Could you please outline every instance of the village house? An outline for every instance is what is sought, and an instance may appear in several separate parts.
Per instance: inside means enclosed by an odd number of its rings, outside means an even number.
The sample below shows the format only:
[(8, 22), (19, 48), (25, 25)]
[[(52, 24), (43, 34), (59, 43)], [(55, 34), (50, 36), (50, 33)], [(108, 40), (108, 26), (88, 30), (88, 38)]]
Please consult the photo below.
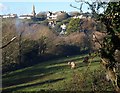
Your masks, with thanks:
[(33, 16), (31, 15), (21, 15), (20, 14), (19, 19), (32, 19)]
[(47, 19), (49, 20), (53, 19), (51, 20), (56, 20), (57, 18), (57, 14), (49, 11), (47, 14)]
[(54, 13), (49, 11), (47, 14), (48, 25), (53, 28), (54, 26), (55, 28), (56, 23), (57, 15)]
[(47, 14), (48, 25), (53, 28), (54, 27), (55, 27), (57, 19), (58, 19), (58, 15), (59, 17), (63, 12), (64, 14), (64, 11), (52, 12), (49, 11)]
[(17, 14), (8, 14), (6, 15), (1, 15), (0, 17), (5, 19), (6, 18), (17, 18)]
[(86, 18), (85, 16), (81, 15), (77, 16), (73, 16), (72, 18), (76, 19), (77, 18), (83, 19)]
[(60, 26), (62, 30), (61, 29), (60, 35), (62, 35), (67, 34), (66, 30), (66, 26), (67, 25), (63, 24)]

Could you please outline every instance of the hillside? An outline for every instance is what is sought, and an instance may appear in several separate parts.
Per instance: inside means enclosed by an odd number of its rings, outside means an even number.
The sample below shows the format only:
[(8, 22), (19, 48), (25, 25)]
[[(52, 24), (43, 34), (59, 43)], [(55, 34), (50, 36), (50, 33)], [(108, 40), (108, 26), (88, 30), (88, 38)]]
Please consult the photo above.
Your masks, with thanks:
[[(79, 55), (77, 56), (73, 56), (69, 58), (69, 57), (67, 58), (59, 59), (38, 64), (37, 65), (22, 69), (14, 71), (9, 73), (3, 74), (3, 91), (11, 92), (21, 91), (42, 91), (42, 93), (45, 91), (81, 91), (92, 91), (91, 84), (92, 83), (91, 78), (92, 75), (91, 74), (92, 72), (101, 71), (96, 74), (98, 74), (98, 78), (97, 76), (98, 79), (100, 75), (101, 77), (101, 73), (103, 73), (103, 70), (100, 70), (101, 66), (99, 64), (99, 58), (97, 57), (93, 59), (90, 59), (92, 62), (90, 66), (86, 72), (87, 65), (85, 65), (82, 61), (85, 56), (88, 56), (86, 55)], [(70, 69), (70, 68), (66, 62), (73, 61), (75, 62), (77, 66), (76, 69)], [(77, 86), (79, 87), (74, 87), (77, 85), (74, 85), (76, 81), (76, 80), (80, 81), (75, 84), (80, 84), (78, 83), (83, 82), (90, 86), (87, 86), (85, 89), (81, 84)], [(104, 91), (105, 87), (106, 89), (106, 85), (104, 86), (100, 86), (99, 89), (103, 88)], [(82, 75), (86, 77), (82, 80), (81, 77)], [(80, 86), (81, 88), (81, 89), (79, 88)], [(101, 82), (100, 80), (99, 82)], [(102, 77), (103, 79), (103, 76)], [(73, 88), (70, 88), (71, 87)]]

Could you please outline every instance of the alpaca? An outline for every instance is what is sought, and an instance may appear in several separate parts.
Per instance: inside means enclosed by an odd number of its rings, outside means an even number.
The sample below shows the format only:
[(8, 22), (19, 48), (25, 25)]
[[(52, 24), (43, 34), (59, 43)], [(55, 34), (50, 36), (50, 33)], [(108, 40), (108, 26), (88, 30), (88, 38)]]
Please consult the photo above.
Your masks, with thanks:
[(74, 69), (76, 66), (75, 62), (71, 62), (71, 69)]
[(71, 69), (74, 69), (76, 66), (75, 62), (68, 62), (68, 65), (70, 65)]

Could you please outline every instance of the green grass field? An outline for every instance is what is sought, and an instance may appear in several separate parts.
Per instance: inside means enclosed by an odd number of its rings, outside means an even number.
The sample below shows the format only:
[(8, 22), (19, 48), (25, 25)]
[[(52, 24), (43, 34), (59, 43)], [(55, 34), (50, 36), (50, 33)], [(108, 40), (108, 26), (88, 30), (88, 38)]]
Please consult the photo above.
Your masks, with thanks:
[[(33, 91), (50, 90), (65, 91), (67, 87), (72, 81), (75, 74), (76, 73), (82, 73), (86, 71), (87, 65), (86, 65), (82, 62), (85, 55), (80, 55), (76, 56), (68, 57), (51, 61), (44, 62), (33, 66), (22, 69), (17, 70), (12, 72), (7, 73), (2, 75), (3, 79), (3, 91), (10, 91), (14, 92), (19, 91)], [(89, 71), (93, 72), (91, 71), (97, 70), (101, 68), (99, 61), (100, 60), (99, 57), (97, 57), (93, 59), (89, 69)], [(67, 63), (70, 61), (74, 61), (77, 65), (78, 66), (74, 69), (71, 69), (70, 66), (69, 67)], [(67, 90), (69, 90), (68, 88)]]

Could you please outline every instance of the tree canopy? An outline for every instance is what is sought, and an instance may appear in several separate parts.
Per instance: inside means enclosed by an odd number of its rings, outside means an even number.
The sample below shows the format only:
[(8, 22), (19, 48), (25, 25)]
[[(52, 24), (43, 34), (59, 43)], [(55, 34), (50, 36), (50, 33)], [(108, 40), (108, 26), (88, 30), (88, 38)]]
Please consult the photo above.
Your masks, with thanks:
[(74, 19), (72, 18), (69, 23), (68, 26), (67, 31), (68, 33), (80, 31), (80, 26), (79, 28), (80, 24), (79, 26), (80, 20), (79, 18)]

